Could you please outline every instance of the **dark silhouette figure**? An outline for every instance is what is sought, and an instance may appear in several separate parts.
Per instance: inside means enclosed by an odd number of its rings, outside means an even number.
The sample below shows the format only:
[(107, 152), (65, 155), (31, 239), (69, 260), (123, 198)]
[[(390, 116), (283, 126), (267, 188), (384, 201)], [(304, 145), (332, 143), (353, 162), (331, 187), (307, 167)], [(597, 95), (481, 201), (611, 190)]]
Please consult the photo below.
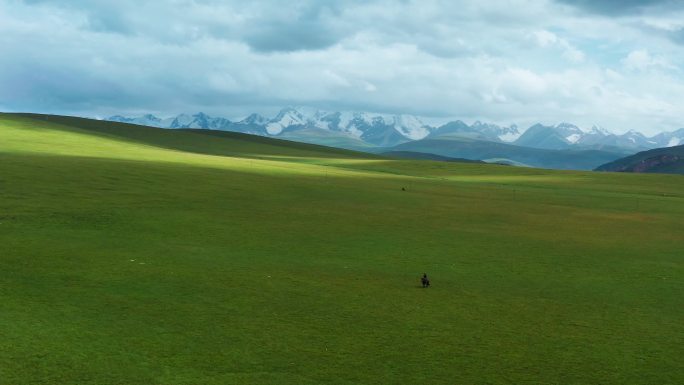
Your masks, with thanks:
[(422, 287), (425, 288), (429, 287), (430, 285), (430, 283), (429, 278), (428, 278), (426, 273), (424, 273), (421, 279)]

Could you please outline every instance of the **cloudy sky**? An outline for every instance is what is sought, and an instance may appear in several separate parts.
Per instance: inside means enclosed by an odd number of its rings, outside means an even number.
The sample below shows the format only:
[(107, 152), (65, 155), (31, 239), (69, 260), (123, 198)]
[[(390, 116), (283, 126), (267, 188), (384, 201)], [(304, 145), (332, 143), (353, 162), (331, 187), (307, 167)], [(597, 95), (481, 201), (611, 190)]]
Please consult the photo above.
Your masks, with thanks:
[(262, 0), (258, 1), (180, 0), (153, 1), (127, 0), (0, 0), (0, 111), (27, 111), (95, 116), (152, 112), (161, 116), (200, 111), (236, 119), (253, 111), (271, 115), (284, 105), (306, 105), (323, 109), (415, 114), (435, 123), (453, 118), (517, 124), (573, 122), (582, 126), (597, 124), (619, 133), (632, 128), (648, 133), (684, 127), (684, 1), (650, 0), (508, 0), (492, 1), (470, 0)]

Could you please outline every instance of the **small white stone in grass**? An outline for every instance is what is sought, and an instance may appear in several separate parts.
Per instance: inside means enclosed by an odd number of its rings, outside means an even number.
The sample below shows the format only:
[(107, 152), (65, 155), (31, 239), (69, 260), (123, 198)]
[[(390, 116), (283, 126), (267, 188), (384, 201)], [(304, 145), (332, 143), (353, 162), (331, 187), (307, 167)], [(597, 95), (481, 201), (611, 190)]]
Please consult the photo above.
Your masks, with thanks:
[(135, 259), (132, 259), (129, 261), (134, 262), (135, 262)]
[(269, 275), (266, 277), (271, 278), (271, 276)]

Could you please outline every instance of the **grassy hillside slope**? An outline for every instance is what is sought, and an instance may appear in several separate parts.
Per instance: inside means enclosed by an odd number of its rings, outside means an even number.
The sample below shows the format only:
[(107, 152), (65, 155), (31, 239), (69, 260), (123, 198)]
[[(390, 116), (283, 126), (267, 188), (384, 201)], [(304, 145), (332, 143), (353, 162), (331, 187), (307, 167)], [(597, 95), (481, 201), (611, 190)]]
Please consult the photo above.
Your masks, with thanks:
[[(0, 114), (0, 384), (322, 384), (428, 383), (433, 384), (684, 383), (684, 237), (680, 234), (684, 207), (684, 180), (678, 176), (561, 172), (488, 165), (364, 158), (357, 154), (286, 142), (224, 134), (151, 130), (124, 125), (51, 117), (47, 120)], [(433, 288), (420, 289), (418, 279), (424, 271), (432, 277)]]
[(597, 171), (635, 172), (640, 173), (655, 173), (678, 174), (684, 174), (684, 146), (661, 148), (640, 152), (631, 156), (625, 157), (603, 165), (598, 167)]
[(328, 146), (356, 150), (363, 150), (373, 148), (374, 146), (361, 140), (342, 133), (322, 129), (312, 128), (303, 128), (287, 132), (280, 134), (278, 138), (287, 140)]
[(474, 160), (458, 158), (453, 158), (427, 153), (414, 152), (406, 151), (392, 151), (388, 152), (381, 153), (379, 154), (388, 158), (394, 158), (411, 160), (425, 160), (440, 161), (451, 162), (474, 163), (487, 163), (480, 160)]
[[(173, 130), (115, 122), (103, 121), (73, 117), (35, 114), (12, 114), (5, 117), (22, 117), (46, 123), (55, 124), (87, 131), (88, 133), (109, 138), (115, 137), (130, 142), (149, 145), (188, 152), (212, 155), (235, 155), (252, 157), (279, 155), (277, 156), (322, 157), (351, 158), (368, 157), (372, 159), (373, 155), (347, 150), (284, 140), (275, 140), (270, 138), (234, 132), (198, 129), (177, 129)], [(214, 136), (225, 140), (211, 140)]]

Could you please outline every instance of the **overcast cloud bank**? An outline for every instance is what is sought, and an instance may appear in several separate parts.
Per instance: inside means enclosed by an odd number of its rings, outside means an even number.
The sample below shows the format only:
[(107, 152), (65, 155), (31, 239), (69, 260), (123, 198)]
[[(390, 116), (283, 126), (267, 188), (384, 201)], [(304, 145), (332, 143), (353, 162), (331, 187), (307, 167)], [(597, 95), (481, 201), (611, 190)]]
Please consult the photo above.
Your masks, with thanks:
[(415, 114), (433, 121), (456, 119), (481, 120), (525, 126), (538, 122), (551, 124), (567, 120), (583, 126), (600, 125), (620, 133), (634, 128), (649, 134), (684, 127), (684, 77), (680, 63), (684, 63), (684, 6), (678, 1), (578, 1), (510, 0), (498, 2), (425, 0), (417, 1), (386, 0), (366, 1), (305, 0), (287, 2), (268, 0), (250, 2), (201, 0), (137, 1), (33, 1), (0, 0), (0, 109), (7, 111), (28, 111), (96, 116), (148, 113), (167, 115), (200, 110), (237, 119), (253, 111), (270, 115), (284, 105), (308, 105), (323, 109)]

